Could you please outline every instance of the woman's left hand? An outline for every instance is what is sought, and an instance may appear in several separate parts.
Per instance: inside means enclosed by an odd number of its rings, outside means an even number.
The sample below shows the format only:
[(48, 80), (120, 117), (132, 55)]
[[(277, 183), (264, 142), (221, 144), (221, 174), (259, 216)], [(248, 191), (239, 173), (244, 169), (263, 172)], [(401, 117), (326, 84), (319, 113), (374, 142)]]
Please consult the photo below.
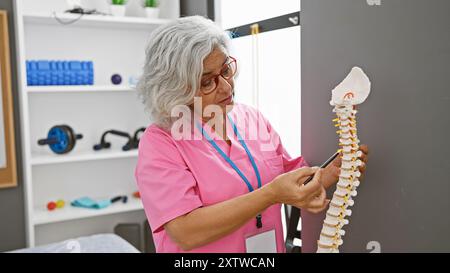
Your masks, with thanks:
[[(341, 159), (339, 155), (331, 164), (330, 164), (324, 169), (322, 173), (323, 179), (323, 185), (326, 189), (327, 188), (331, 186), (336, 183), (337, 183), (339, 176), (341, 163)], [(359, 168), (361, 175), (360, 179), (362, 179), (364, 175), (366, 169), (366, 165), (368, 160), (368, 155), (369, 151), (368, 146), (363, 144), (364, 145), (360, 145), (360, 150), (362, 154), (360, 158), (362, 162), (362, 164)]]

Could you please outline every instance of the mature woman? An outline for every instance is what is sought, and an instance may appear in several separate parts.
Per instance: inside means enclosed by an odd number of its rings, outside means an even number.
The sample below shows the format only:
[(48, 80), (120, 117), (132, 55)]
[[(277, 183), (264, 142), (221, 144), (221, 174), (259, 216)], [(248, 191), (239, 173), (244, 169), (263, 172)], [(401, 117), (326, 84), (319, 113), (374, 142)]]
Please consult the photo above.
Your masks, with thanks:
[[(157, 252), (272, 252), (285, 252), (280, 205), (284, 203), (313, 212), (320, 212), (328, 206), (325, 189), (337, 182), (340, 161), (336, 160), (325, 169), (310, 168), (302, 157), (292, 159), (284, 149), (279, 136), (264, 117), (255, 109), (234, 102), (234, 78), (237, 72), (237, 60), (229, 55), (229, 36), (211, 21), (198, 16), (181, 18), (154, 31), (146, 52), (146, 60), (143, 75), (138, 85), (138, 89), (154, 123), (147, 128), (140, 141), (138, 162), (135, 173), (142, 200), (153, 234)], [(305, 186), (303, 182), (312, 174), (315, 178)]]

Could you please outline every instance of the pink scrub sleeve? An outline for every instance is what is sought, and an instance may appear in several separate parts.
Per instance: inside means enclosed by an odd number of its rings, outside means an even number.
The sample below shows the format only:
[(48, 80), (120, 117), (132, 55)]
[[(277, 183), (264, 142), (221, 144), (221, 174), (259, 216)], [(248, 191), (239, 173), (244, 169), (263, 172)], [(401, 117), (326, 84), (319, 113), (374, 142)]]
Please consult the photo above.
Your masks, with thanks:
[(160, 130), (155, 130), (154, 126), (149, 126), (141, 138), (139, 145), (139, 151), (138, 162), (135, 171), (135, 175), (147, 217), (153, 232), (156, 233), (163, 230), (163, 225), (168, 222), (197, 208), (202, 206), (202, 202), (199, 197), (197, 188), (197, 184), (192, 174), (176, 148), (174, 141)]

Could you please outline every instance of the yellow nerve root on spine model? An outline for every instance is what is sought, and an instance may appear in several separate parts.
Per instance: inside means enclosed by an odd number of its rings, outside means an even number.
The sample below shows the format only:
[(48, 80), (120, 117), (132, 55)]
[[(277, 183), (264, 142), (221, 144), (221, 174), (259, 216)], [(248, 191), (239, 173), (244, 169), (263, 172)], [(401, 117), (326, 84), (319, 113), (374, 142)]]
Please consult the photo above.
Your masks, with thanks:
[(337, 118), (333, 120), (338, 128), (337, 132), (339, 136), (339, 143), (342, 153), (342, 161), (338, 183), (325, 218), (318, 243), (317, 253), (339, 253), (339, 246), (343, 244), (342, 238), (345, 233), (343, 226), (349, 223), (347, 216), (351, 216), (351, 210), (348, 208), (354, 205), (354, 198), (357, 194), (356, 190), (360, 183), (359, 178), (361, 174), (357, 168), (363, 163), (358, 159), (361, 155), (361, 151), (359, 151), (359, 142), (356, 125), (356, 105), (365, 101), (370, 92), (370, 82), (363, 70), (358, 67), (354, 67), (349, 74), (336, 88), (332, 90), (332, 98), (330, 103), (334, 108)]

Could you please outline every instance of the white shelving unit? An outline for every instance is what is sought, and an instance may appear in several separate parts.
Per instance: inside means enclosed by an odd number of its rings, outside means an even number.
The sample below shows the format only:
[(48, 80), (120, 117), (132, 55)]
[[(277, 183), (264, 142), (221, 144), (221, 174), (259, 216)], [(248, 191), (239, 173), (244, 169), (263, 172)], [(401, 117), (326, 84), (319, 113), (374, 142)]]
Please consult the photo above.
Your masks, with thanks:
[(114, 150), (99, 151), (94, 153), (89, 151), (87, 152), (82, 152), (74, 154), (68, 154), (64, 156), (54, 154), (44, 153), (34, 155), (31, 160), (31, 163), (33, 166), (50, 164), (66, 163), (77, 162), (89, 161), (102, 160), (124, 158), (134, 158), (138, 156), (137, 150), (127, 151), (126, 152)]
[(92, 217), (96, 217), (106, 215), (114, 214), (131, 211), (141, 210), (143, 209), (142, 204), (139, 200), (132, 199), (125, 204), (120, 203), (116, 204), (113, 204), (106, 208), (97, 210), (90, 210), (81, 208), (73, 207), (69, 207), (65, 210), (50, 212), (45, 209), (41, 208), (35, 208), (35, 210), (33, 222), (37, 225), (41, 225), (59, 222), (71, 220), (82, 219)]
[(54, 92), (58, 93), (71, 92), (84, 92), (88, 93), (105, 92), (133, 92), (134, 90), (132, 87), (123, 85), (115, 86), (95, 86), (89, 85), (85, 86), (81, 85), (79, 86), (31, 86), (26, 88), (26, 92), (31, 94), (38, 93), (49, 93)]
[(135, 29), (141, 29), (145, 30), (167, 22), (170, 20), (162, 19), (151, 19), (135, 17), (116, 17), (101, 15), (80, 16), (76, 14), (54, 13), (26, 13), (24, 16), (24, 22), (28, 24), (42, 24), (56, 26), (60, 25), (56, 18), (63, 22), (69, 22), (79, 19), (77, 18), (83, 19), (77, 22), (77, 26), (84, 27), (108, 28)]
[[(93, 151), (92, 147), (99, 142), (104, 131), (111, 129), (125, 131), (132, 135), (139, 128), (148, 126), (149, 121), (143, 107), (134, 90), (129, 84), (129, 79), (139, 76), (145, 57), (145, 46), (152, 30), (171, 19), (151, 19), (135, 17), (116, 17), (100, 15), (84, 15), (64, 14), (66, 1), (58, 0), (15, 0), (16, 42), (18, 46), (18, 57), (22, 152), (26, 209), (26, 219), (27, 243), (30, 247), (75, 237), (104, 232), (112, 232), (116, 224), (129, 222), (144, 223), (145, 217), (140, 200), (131, 196), (137, 189), (133, 173), (137, 159), (137, 150), (122, 152), (121, 147), (126, 143), (125, 139), (109, 135), (108, 140), (111, 144), (111, 149), (102, 151)], [(27, 86), (26, 77), (26, 60), (41, 60), (91, 60), (94, 64), (94, 86)], [(46, 137), (48, 131), (53, 125), (66, 124), (72, 127), (77, 134), (83, 134), (83, 138), (77, 141), (73, 150), (67, 154), (59, 155), (52, 153), (48, 146), (38, 146), (37, 140)], [(106, 208), (98, 210), (71, 207), (70, 202), (77, 198), (87, 196), (96, 199), (111, 198), (126, 193), (129, 201), (125, 204), (117, 202)], [(67, 203), (64, 208), (48, 211), (46, 207), (47, 202), (62, 199)], [(122, 85), (112, 85), (110, 79), (112, 74), (121, 74), (123, 81)], [(61, 24), (55, 18), (65, 22), (77, 20), (70, 24)], [(83, 1), (89, 5), (98, 1)], [(167, 6), (165, 8), (180, 8)]]

